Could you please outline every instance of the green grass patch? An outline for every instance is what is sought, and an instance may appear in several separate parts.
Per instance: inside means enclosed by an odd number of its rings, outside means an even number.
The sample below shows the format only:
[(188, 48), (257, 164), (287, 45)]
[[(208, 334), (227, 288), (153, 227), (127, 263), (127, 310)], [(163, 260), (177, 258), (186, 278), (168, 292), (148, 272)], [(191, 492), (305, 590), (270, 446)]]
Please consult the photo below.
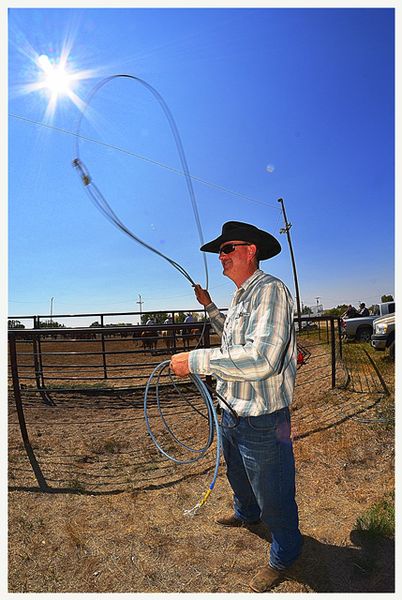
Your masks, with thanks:
[(372, 506), (359, 517), (356, 522), (355, 527), (357, 530), (366, 532), (373, 537), (379, 537), (394, 538), (395, 530), (395, 504), (394, 493), (388, 495)]

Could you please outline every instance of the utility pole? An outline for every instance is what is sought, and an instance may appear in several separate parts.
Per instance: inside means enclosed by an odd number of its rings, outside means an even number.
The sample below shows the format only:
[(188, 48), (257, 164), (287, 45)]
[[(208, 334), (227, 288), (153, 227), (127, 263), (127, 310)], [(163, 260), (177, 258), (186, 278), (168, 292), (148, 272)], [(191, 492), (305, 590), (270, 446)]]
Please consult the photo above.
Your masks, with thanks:
[(285, 210), (284, 202), (282, 198), (279, 198), (278, 201), (281, 205), (282, 209), (285, 227), (280, 229), (280, 234), (286, 233), (290, 252), (293, 271), (295, 288), (296, 303), (297, 309), (299, 329), (299, 333), (301, 330), (301, 310), (299, 289), (295, 261), (293, 249), (290, 234), (290, 229), (292, 224), (288, 222)]
[(135, 302), (140, 305), (140, 326), (142, 323), (142, 307), (143, 303), (141, 295), (139, 293), (138, 298), (139, 296), (139, 301)]
[(316, 297), (317, 309), (317, 315), (318, 317), (319, 307), (319, 303), (320, 297)]

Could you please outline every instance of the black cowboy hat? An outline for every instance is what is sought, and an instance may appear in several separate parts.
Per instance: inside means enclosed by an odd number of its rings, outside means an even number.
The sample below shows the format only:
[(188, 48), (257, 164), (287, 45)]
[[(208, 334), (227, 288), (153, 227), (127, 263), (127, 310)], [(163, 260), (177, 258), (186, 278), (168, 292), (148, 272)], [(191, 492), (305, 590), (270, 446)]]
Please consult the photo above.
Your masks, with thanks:
[(253, 225), (241, 222), (234, 221), (230, 221), (223, 224), (222, 228), (222, 232), (220, 236), (214, 240), (203, 245), (199, 250), (214, 253), (219, 253), (220, 246), (225, 242), (237, 240), (252, 243), (256, 245), (259, 252), (258, 255), (259, 260), (265, 260), (279, 254), (281, 250), (281, 246), (277, 239), (267, 232), (259, 229)]

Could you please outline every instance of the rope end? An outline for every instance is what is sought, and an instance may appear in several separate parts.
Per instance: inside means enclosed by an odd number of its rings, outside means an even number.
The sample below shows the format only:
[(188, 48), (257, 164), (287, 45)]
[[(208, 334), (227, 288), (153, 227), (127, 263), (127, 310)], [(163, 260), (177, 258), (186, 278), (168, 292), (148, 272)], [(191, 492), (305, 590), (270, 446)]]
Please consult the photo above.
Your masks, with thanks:
[(72, 162), (73, 167), (77, 169), (78, 170), (84, 185), (84, 186), (88, 186), (90, 184), (91, 180), (89, 173), (85, 171), (81, 162), (79, 158), (75, 158)]
[(203, 505), (205, 504), (209, 497), (212, 491), (212, 488), (209, 488), (205, 493), (203, 497), (200, 502), (197, 503), (193, 508), (189, 509), (183, 511), (183, 514), (187, 516), (194, 516)]

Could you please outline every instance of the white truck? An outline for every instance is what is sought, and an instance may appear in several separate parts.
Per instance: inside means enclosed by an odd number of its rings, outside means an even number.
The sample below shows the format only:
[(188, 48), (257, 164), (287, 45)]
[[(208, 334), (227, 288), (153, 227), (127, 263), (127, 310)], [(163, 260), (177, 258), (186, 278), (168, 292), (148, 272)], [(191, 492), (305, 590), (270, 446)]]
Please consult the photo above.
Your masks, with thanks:
[(348, 340), (355, 340), (361, 342), (370, 342), (373, 331), (373, 322), (380, 317), (395, 313), (395, 301), (385, 302), (374, 305), (372, 312), (369, 316), (363, 317), (357, 317), (345, 319), (342, 319), (341, 324), (341, 330), (344, 338)]
[(373, 326), (374, 333), (371, 337), (371, 345), (376, 350), (383, 351), (387, 350), (392, 361), (395, 361), (395, 313), (393, 314), (375, 319)]

